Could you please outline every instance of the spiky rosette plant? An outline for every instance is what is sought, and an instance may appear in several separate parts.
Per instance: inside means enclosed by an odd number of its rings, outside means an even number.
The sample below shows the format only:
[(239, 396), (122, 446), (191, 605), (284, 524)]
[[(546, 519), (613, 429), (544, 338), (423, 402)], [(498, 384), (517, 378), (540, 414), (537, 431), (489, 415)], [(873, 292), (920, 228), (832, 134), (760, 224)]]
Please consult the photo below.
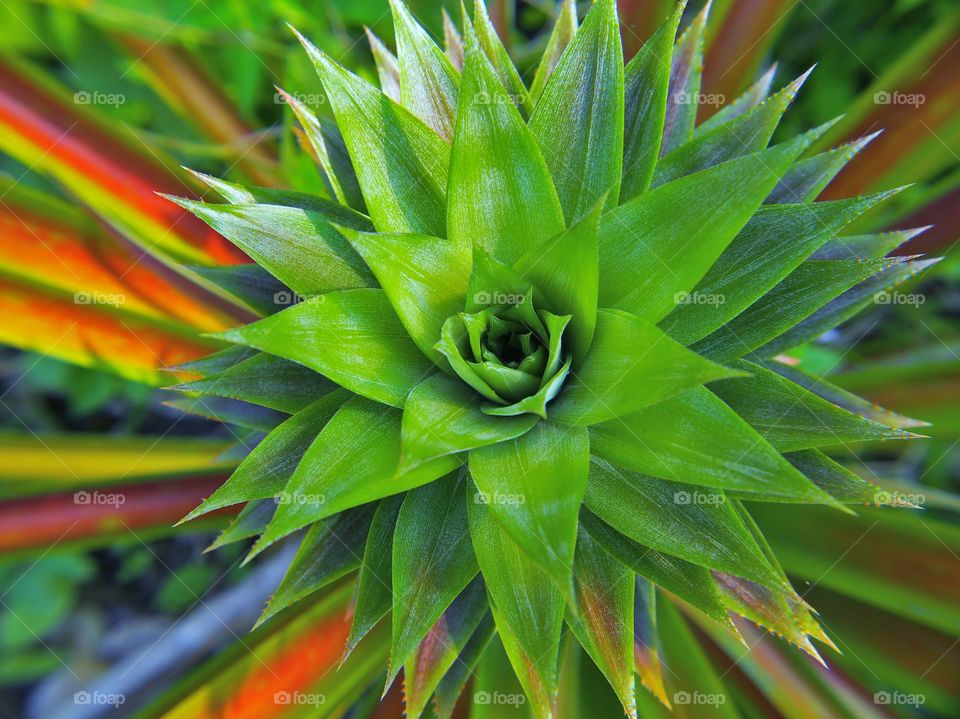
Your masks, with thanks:
[(705, 11), (675, 41), (682, 5), (625, 68), (615, 0), (596, 1), (579, 28), (574, 3), (566, 3), (532, 83), (522, 81), (479, 2), (459, 33), (448, 20), (446, 52), (437, 46), (398, 0), (393, 5), (398, 57), (373, 38), (382, 90), (344, 69), (301, 37), (324, 85), (336, 122), (326, 124), (290, 96), (308, 147), (322, 165), (332, 198), (244, 187), (202, 177), (228, 204), (176, 200), (247, 252), (260, 265), (218, 277), (227, 289), (270, 315), (218, 336), (238, 346), (185, 368), (204, 376), (181, 390), (248, 401), (278, 412), (236, 419), (244, 426), (270, 430), (224, 485), (189, 516), (247, 502), (228, 539), (260, 535), (249, 557), (307, 527), (302, 544), (264, 619), (360, 567), (348, 653), (390, 612), (393, 640), (386, 685), (404, 669), (408, 715), (419, 718), (431, 696), (444, 717), (495, 633), (537, 716), (554, 716), (562, 640), (569, 630), (611, 684), (628, 715), (636, 715), (634, 677), (668, 705), (658, 647), (656, 602), (674, 602), (736, 632), (729, 612), (745, 616), (819, 658), (811, 639), (834, 646), (786, 577), (747, 508), (747, 501), (844, 506), (878, 501), (874, 489), (821, 452), (825, 446), (910, 437), (915, 422), (881, 410), (793, 367), (782, 354), (850, 317), (873, 293), (907, 278), (924, 265), (883, 256), (907, 234), (841, 238), (843, 228), (893, 193), (818, 203), (812, 200), (864, 143), (804, 157), (825, 127), (770, 147), (773, 132), (806, 75), (770, 95), (771, 75), (697, 127)]

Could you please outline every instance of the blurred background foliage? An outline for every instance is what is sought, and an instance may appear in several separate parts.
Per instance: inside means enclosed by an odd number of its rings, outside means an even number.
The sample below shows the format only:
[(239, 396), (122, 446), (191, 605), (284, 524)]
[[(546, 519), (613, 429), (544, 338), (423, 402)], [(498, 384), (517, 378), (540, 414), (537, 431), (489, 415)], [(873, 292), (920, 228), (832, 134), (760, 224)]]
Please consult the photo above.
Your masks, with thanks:
[[(2, 329), (0, 341), (42, 351), (0, 350), (0, 445), (14, 432), (39, 434), (33, 448), (3, 444), (4, 463), (18, 468), (0, 482), (0, 539), (0, 716), (47, 717), (58, 699), (138, 646), (151, 646), (212, 592), (246, 581), (238, 545), (203, 555), (224, 518), (175, 534), (170, 527), (191, 506), (197, 492), (220, 481), (232, 435), (222, 426), (171, 407), (153, 374), (146, 384), (128, 374), (73, 364), (73, 355), (50, 338), (16, 342)], [(948, 492), (960, 491), (960, 255), (955, 246), (960, 233), (960, 11), (955, 0), (716, 0), (705, 90), (730, 100), (777, 60), (781, 85), (816, 63), (817, 67), (778, 132), (787, 137), (847, 112), (819, 149), (887, 129), (826, 192), (847, 195), (913, 183), (884, 213), (869, 216), (864, 231), (937, 225), (900, 250), (947, 257), (906, 289), (922, 302), (878, 305), (795, 354), (810, 369), (897, 412), (932, 422), (928, 442), (869, 447), (850, 459), (853, 469), (886, 479), (890, 486)], [(313, 69), (285, 24), (291, 23), (341, 62), (374, 79), (364, 27), (384, 38), (392, 36), (387, 0), (5, 0), (0, 6), (0, 214), (18, 217), (20, 208), (98, 236), (150, 225), (133, 211), (129, 216), (66, 181), (58, 166), (25, 151), (15, 123), (23, 108), (49, 111), (47, 96), (63, 102), (62, 126), (92, 128), (88, 149), (105, 151), (106, 161), (158, 169), (186, 184), (180, 165), (247, 183), (326, 191), (314, 160), (298, 143), (294, 119), (275, 87), (283, 87), (322, 115), (326, 101)], [(48, 487), (69, 491), (111, 478), (136, 481), (118, 518), (108, 512), (74, 538), (71, 507), (20, 503), (15, 482), (56, 475), (57, 467), (38, 457), (65, 433), (98, 433), (86, 442), (92, 458), (66, 441), (62, 457), (76, 451), (79, 470)], [(495, 1), (491, 12), (522, 68), (530, 69), (557, 9), (551, 0), (511, 3)], [(673, 5), (662, 0), (622, 0), (625, 47), (635, 50)], [(174, 455), (209, 467), (163, 493), (163, 505), (156, 505), (157, 479), (178, 472)], [(23, 277), (21, 255), (1, 236), (0, 280), (35, 283), (46, 278)], [(101, 467), (95, 453), (121, 447), (148, 457), (117, 468)], [(441, 2), (410, 0), (434, 35), (442, 37)], [(925, 102), (915, 108), (877, 104), (877, 92), (923, 93)], [(201, 441), (163, 455), (152, 438), (162, 436)], [(946, 493), (930, 507), (933, 516), (955, 517), (956, 502)], [(221, 634), (193, 657), (194, 663), (234, 638)], [(111, 136), (123, 152), (99, 146), (97, 131)], [(13, 527), (27, 512), (36, 512), (29, 528)], [(445, 2), (454, 16), (460, 3)], [(704, 3), (690, 2), (691, 15)]]

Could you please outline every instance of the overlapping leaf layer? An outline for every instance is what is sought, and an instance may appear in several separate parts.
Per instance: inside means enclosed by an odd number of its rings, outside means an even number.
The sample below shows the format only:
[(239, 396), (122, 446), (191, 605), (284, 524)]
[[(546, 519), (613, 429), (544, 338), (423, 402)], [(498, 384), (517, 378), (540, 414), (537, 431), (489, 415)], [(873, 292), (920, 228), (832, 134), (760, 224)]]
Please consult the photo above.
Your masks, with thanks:
[(388, 684), (404, 669), (409, 716), (420, 716), (431, 696), (444, 716), (495, 633), (538, 717), (555, 716), (561, 648), (566, 626), (607, 679), (629, 715), (636, 715), (634, 677), (667, 704), (657, 638), (656, 598), (678, 599), (735, 633), (727, 612), (742, 614), (817, 657), (811, 638), (833, 646), (787, 578), (744, 503), (875, 504), (874, 488), (826, 458), (821, 448), (863, 441), (910, 438), (911, 423), (782, 364), (782, 353), (849, 317), (851, 293), (879, 291), (925, 266), (914, 259), (879, 259), (890, 249), (884, 237), (858, 238), (847, 253), (817, 254), (829, 243), (843, 245), (843, 228), (893, 193), (820, 203), (814, 197), (839, 167), (801, 158), (827, 127), (772, 146), (771, 136), (806, 75), (769, 96), (754, 91), (695, 128), (706, 16), (697, 16), (677, 39), (682, 6), (625, 66), (615, 0), (597, 0), (579, 26), (573, 2), (567, 2), (529, 88), (510, 60), (480, 2), (458, 29), (449, 21), (444, 52), (398, 0), (393, 5), (398, 57), (374, 38), (382, 90), (352, 74), (301, 38), (321, 78), (337, 123), (329, 127), (291, 100), (336, 199), (242, 188), (205, 177), (226, 204), (178, 201), (258, 261), (259, 269), (223, 270), (223, 287), (256, 308), (260, 288), (280, 286), (278, 304), (260, 320), (218, 335), (239, 347), (184, 368), (202, 377), (182, 389), (268, 407), (266, 438), (193, 516), (247, 502), (231, 538), (259, 536), (251, 555), (304, 528), (300, 551), (264, 618), (359, 568), (350, 652), (387, 613), (393, 613)]

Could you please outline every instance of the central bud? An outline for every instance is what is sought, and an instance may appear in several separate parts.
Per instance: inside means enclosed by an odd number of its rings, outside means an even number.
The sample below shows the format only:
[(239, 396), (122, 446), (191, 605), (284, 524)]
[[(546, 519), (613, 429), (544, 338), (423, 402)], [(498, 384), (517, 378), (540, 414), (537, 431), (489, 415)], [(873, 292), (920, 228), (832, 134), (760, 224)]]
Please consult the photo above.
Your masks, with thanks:
[(446, 357), (455, 373), (488, 401), (482, 408), (486, 414), (504, 416), (534, 413), (546, 418), (546, 406), (559, 392), (570, 370), (571, 358), (563, 344), (563, 335), (571, 317), (555, 315), (546, 309), (537, 307), (533, 290), (529, 288), (524, 294), (490, 291), (480, 291), (473, 294), (466, 311), (448, 319), (444, 325), (437, 348)]

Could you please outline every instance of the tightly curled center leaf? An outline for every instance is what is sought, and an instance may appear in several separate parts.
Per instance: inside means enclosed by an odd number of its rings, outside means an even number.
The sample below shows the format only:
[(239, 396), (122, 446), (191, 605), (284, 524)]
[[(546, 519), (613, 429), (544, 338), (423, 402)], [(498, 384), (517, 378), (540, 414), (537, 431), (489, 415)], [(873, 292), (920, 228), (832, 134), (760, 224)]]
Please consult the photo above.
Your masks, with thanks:
[(546, 406), (559, 392), (570, 370), (572, 358), (564, 345), (563, 336), (572, 317), (557, 315), (537, 306), (533, 289), (528, 289), (524, 294), (495, 291), (479, 291), (474, 293), (466, 311), (450, 318), (445, 322), (437, 348), (448, 360), (454, 372), (488, 401), (482, 410), (489, 415), (509, 416), (532, 412), (546, 417)]

